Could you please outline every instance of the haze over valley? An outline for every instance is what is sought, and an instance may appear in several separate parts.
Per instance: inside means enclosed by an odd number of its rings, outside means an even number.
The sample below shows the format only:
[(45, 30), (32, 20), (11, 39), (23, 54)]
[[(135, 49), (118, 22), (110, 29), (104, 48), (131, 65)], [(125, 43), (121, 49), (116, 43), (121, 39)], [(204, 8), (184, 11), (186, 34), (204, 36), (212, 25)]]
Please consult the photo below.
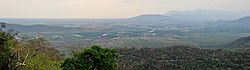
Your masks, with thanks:
[(33, 19), (5, 18), (1, 18), (1, 22), (9, 23), (7, 29), (14, 29), (20, 32), (19, 36), (26, 35), (36, 35), (37, 33), (41, 33), (47, 38), (51, 40), (55, 45), (70, 44), (79, 44), (83, 43), (87, 46), (94, 44), (100, 44), (106, 47), (162, 47), (176, 45), (187, 45), (210, 48), (217, 48), (209, 46), (216, 46), (226, 44), (235, 40), (239, 38), (249, 36), (250, 26), (249, 22), (250, 18), (248, 16), (249, 12), (231, 12), (199, 9), (191, 11), (170, 11), (164, 15), (158, 14), (146, 14), (134, 17), (129, 18), (111, 19)]

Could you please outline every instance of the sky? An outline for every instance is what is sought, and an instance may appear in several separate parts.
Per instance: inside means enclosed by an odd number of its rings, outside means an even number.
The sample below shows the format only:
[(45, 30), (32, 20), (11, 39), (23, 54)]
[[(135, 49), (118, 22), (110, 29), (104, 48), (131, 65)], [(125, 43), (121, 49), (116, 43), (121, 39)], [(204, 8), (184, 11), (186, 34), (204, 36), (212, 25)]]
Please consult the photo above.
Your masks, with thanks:
[(214, 10), (233, 11), (249, 11), (250, 9), (250, 0), (0, 0), (0, 18), (125, 18), (137, 16), (143, 14), (163, 14), (169, 11), (176, 10), (181, 10), (181, 11), (185, 10), (206, 9)]

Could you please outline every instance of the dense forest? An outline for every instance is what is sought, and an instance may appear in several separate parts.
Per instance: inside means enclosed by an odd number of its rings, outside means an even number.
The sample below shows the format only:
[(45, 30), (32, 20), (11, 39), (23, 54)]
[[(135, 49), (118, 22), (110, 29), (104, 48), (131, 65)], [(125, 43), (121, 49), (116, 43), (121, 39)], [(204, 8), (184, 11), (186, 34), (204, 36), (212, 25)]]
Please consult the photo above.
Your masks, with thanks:
[(153, 48), (127, 48), (119, 49), (119, 65), (121, 70), (131, 69), (132, 70), (177, 70), (175, 69), (184, 70), (234, 70), (249, 70), (250, 68), (250, 49), (234, 50), (213, 49), (203, 49), (195, 47), (185, 46), (173, 46), (173, 47)]
[[(5, 26), (5, 23), (1, 23), (0, 32), (0, 70), (177, 70), (175, 69), (184, 70), (225, 70), (223, 69), (230, 70), (250, 70), (250, 51), (247, 47), (243, 48), (239, 48), (215, 49), (207, 49), (189, 46), (178, 46), (155, 48), (140, 47), (118, 48), (106, 48), (96, 45), (86, 48), (81, 49), (77, 48), (77, 51), (72, 50), (73, 57), (66, 57), (62, 54), (55, 48), (51, 44), (48, 40), (41, 35), (34, 37), (23, 37), (19, 39), (15, 38), (18, 32), (12, 29), (8, 30), (4, 30)], [(243, 43), (248, 43), (248, 39), (243, 38), (230, 43), (231, 44), (235, 43), (239, 44)]]

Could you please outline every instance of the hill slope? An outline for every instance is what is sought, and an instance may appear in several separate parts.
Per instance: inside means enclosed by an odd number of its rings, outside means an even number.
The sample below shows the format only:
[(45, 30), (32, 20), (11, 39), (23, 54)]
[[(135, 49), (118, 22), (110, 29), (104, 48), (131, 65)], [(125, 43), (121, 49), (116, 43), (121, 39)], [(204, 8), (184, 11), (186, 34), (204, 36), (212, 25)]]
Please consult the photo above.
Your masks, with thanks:
[(246, 16), (248, 17), (244, 17), (237, 20), (233, 21), (234, 23), (243, 24), (250, 24), (250, 16)]
[(236, 40), (226, 45), (226, 47), (233, 48), (250, 48), (250, 36), (246, 37), (244, 37)]

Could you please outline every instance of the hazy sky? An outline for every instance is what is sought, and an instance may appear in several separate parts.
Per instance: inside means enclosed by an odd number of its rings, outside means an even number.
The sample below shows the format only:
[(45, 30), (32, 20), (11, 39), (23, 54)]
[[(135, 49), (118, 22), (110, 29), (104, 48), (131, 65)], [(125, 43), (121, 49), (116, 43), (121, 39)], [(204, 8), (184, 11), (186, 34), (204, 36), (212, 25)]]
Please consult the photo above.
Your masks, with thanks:
[(250, 0), (0, 0), (0, 18), (32, 18), (123, 18), (136, 16), (142, 14), (162, 14), (168, 12), (166, 11), (175, 10), (185, 10), (206, 9), (224, 10), (231, 11), (237, 11), (250, 10)]

